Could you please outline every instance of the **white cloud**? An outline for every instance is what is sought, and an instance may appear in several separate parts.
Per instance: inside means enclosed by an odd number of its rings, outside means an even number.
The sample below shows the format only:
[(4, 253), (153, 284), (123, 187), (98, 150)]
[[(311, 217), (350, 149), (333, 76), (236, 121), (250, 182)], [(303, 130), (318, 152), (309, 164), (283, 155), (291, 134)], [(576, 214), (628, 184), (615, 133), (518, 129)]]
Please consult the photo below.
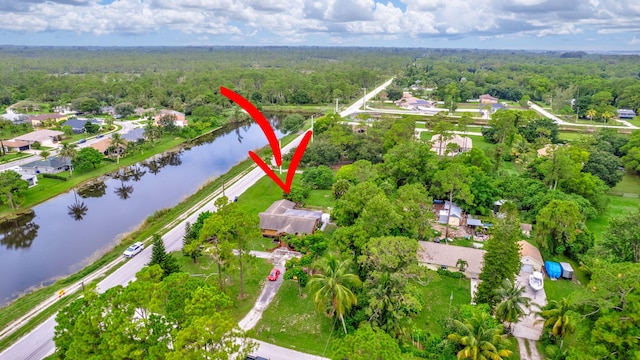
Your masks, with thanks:
[[(158, 33), (162, 28), (187, 34), (222, 35), (236, 39), (281, 36), (283, 41), (303, 42), (309, 35), (322, 36), (330, 42), (339, 43), (345, 39), (346, 44), (356, 36), (383, 39), (442, 37), (458, 38), (467, 37), (489, 39), (504, 35), (546, 37), (572, 36), (591, 28), (600, 34), (631, 33), (639, 31), (640, 1), (636, 0), (477, 0), (401, 0), (404, 5), (402, 9), (388, 0), (126, 0), (117, 0), (107, 5), (100, 5), (98, 0), (0, 0), (0, 13), (5, 20), (0, 25), (0, 30), (24, 32), (36, 32), (60, 30), (99, 35), (116, 33), (135, 34)], [(634, 37), (630, 44), (635, 45), (638, 38)]]

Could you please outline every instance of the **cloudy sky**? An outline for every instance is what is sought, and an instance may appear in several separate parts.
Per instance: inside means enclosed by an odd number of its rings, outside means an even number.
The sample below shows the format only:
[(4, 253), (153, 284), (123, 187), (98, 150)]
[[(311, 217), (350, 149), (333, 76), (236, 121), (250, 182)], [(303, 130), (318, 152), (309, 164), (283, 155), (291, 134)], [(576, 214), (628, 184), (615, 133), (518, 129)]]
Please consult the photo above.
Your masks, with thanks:
[(333, 0), (0, 0), (0, 45), (53, 45), (134, 46), (157, 45), (288, 45), (427, 47), (516, 49), (583, 50), (601, 51), (612, 50), (640, 51), (640, 0)]

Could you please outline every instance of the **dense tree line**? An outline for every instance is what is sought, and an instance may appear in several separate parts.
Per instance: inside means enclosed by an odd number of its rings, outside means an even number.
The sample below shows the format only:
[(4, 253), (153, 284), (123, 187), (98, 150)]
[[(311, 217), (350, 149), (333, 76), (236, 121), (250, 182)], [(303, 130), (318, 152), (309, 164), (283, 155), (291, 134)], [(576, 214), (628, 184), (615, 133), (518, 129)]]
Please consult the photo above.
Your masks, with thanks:
[(505, 51), (443, 50), (430, 50), (407, 66), (403, 74), (397, 78), (397, 84), (404, 87), (417, 83), (435, 89), (433, 95), (440, 100), (456, 102), (477, 99), (479, 95), (487, 93), (504, 100), (519, 101), (528, 99), (550, 103), (556, 111), (569, 114), (578, 114), (582, 117), (594, 120), (608, 120), (617, 115), (616, 108), (627, 108), (637, 110), (640, 106), (640, 68), (638, 55), (626, 56), (612, 56), (597, 54), (584, 55), (578, 58), (564, 56), (559, 52), (537, 53)]

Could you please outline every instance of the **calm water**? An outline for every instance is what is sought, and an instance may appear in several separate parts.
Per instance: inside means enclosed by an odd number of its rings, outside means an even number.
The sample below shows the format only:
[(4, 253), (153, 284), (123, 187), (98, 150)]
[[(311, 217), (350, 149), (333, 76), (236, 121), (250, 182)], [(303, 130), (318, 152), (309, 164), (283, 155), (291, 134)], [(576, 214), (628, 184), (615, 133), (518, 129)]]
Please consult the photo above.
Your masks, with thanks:
[[(253, 122), (248, 125), (219, 132), (211, 139), (188, 149), (156, 157), (100, 179), (89, 185), (59, 196), (33, 208), (33, 214), (0, 225), (0, 275), (0, 307), (32, 287), (47, 284), (57, 278), (71, 274), (81, 269), (116, 244), (123, 235), (132, 230), (156, 210), (172, 207), (194, 192), (208, 180), (224, 174), (234, 165), (248, 157), (248, 151), (265, 146), (267, 141), (259, 126)], [(278, 138), (283, 134), (277, 132)]]

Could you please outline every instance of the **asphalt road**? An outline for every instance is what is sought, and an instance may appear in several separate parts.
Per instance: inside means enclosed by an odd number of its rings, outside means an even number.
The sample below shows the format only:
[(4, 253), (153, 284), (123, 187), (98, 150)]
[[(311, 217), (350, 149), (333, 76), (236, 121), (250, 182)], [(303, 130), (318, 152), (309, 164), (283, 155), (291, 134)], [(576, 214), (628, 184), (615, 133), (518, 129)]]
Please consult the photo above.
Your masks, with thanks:
[[(33, 359), (41, 359), (53, 353), (55, 349), (53, 339), (55, 324), (55, 314), (45, 321), (38, 327), (20, 339), (10, 347), (0, 354), (0, 360)], [(147, 247), (139, 254), (127, 262), (103, 280), (97, 284), (98, 292), (103, 292), (112, 287), (119, 285), (125, 286), (131, 281), (135, 280), (135, 275), (151, 258), (151, 247)], [(207, 204), (166, 233), (163, 239), (167, 252), (177, 251), (182, 248), (182, 240), (186, 222), (194, 223), (201, 211), (215, 211), (214, 202), (219, 196), (207, 203)], [(225, 190), (225, 194), (230, 200), (240, 195), (266, 174), (260, 168), (256, 167)], [(287, 353), (287, 349), (269, 345), (277, 349), (271, 359), (295, 360), (301, 359), (299, 352)], [(357, 112), (364, 99), (360, 99), (339, 114), (343, 117)], [(392, 79), (365, 96), (365, 102), (372, 98), (391, 83)], [(302, 140), (303, 134), (282, 149), (282, 153), (286, 154)], [(277, 290), (277, 284), (273, 284), (274, 292), (270, 291), (259, 298), (259, 302), (264, 301), (269, 302)], [(311, 357), (310, 359), (316, 359), (319, 357)]]

